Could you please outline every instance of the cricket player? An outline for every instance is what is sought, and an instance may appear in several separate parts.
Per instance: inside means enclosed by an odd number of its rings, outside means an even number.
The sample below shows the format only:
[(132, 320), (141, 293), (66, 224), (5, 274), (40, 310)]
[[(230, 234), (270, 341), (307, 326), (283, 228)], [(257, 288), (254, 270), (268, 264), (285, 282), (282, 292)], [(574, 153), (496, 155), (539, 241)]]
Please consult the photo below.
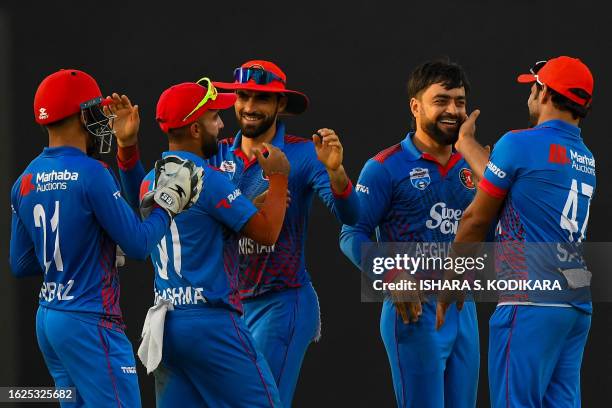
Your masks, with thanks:
[[(590, 203), (594, 194), (596, 182), (594, 157), (583, 141), (579, 124), (589, 111), (594, 83), (593, 77), (588, 67), (578, 59), (563, 56), (534, 64), (529, 74), (519, 75), (518, 82), (531, 84), (531, 92), (527, 102), (532, 128), (507, 132), (495, 145), (474, 201), (464, 213), (455, 239), (457, 243), (482, 241), (489, 225), (501, 211), (496, 241), (518, 248), (511, 257), (502, 256), (499, 260), (498, 279), (517, 279), (534, 280), (549, 276), (562, 281), (564, 289), (578, 290), (588, 286), (590, 273), (584, 269), (579, 269), (569, 257), (532, 258), (535, 243), (554, 243), (565, 248), (586, 239)], [(489, 363), (489, 383), (492, 407), (580, 407), (580, 368), (591, 321), (592, 307), (589, 299), (579, 298), (574, 301), (565, 298), (542, 300), (543, 294), (519, 290), (501, 292), (498, 305), (490, 320)], [(445, 306), (441, 303), (438, 315), (439, 324), (444, 323)]]
[[(480, 111), (474, 111), (467, 119), (466, 100), (470, 87), (464, 71), (459, 65), (445, 61), (424, 62), (412, 72), (408, 81), (408, 87), (414, 131), (409, 132), (401, 142), (382, 151), (366, 162), (356, 188), (361, 204), (361, 215), (356, 226), (343, 226), (339, 243), (346, 256), (361, 269), (362, 244), (371, 242), (374, 235), (379, 242), (434, 242), (444, 244), (452, 242), (461, 215), (474, 197), (475, 187), (472, 170), (461, 154), (453, 149), (453, 144), (460, 141), (475, 131), (475, 121)], [(473, 302), (466, 303), (461, 314), (454, 306), (449, 311), (447, 324), (440, 332), (435, 329), (436, 306), (434, 298), (423, 303), (421, 294), (411, 300), (397, 291), (385, 295), (380, 322), (381, 334), (389, 359), (398, 407), (428, 408), (432, 407), (474, 407), (476, 403), (479, 363), (479, 343), (476, 310)], [(395, 270), (383, 275), (384, 282), (398, 282), (411, 278), (406, 273)], [(486, 161), (479, 155), (482, 171)], [(477, 154), (486, 154), (481, 146)]]
[[(26, 167), (11, 190), (12, 223), (10, 249), (10, 262), (13, 275), (20, 276), (43, 275), (36, 321), (36, 331), (38, 343), (56, 387), (76, 387), (76, 403), (61, 405), (99, 407), (140, 407), (140, 396), (132, 347), (125, 334), (119, 302), (119, 278), (115, 263), (115, 250), (118, 243), (129, 257), (145, 259), (168, 230), (172, 217), (186, 207), (200, 192), (194, 189), (191, 171), (186, 177), (166, 177), (166, 186), (159, 186), (153, 197), (156, 207), (143, 223), (121, 196), (117, 182), (105, 164), (88, 156), (110, 151), (113, 130), (126, 134), (138, 131), (138, 110), (118, 108), (122, 98), (115, 94), (112, 99), (103, 99), (97, 83), (89, 74), (78, 70), (66, 69), (51, 74), (40, 83), (34, 99), (35, 121), (47, 129), (50, 145)], [(112, 125), (113, 117), (104, 113), (103, 106), (112, 109), (117, 108), (118, 122)]]
[(353, 224), (359, 216), (359, 203), (351, 182), (342, 165), (343, 149), (338, 136), (330, 129), (321, 129), (310, 140), (288, 134), (285, 125), (278, 117), (283, 114), (299, 114), (307, 110), (308, 98), (300, 92), (287, 89), (285, 73), (272, 62), (253, 59), (234, 70), (234, 83), (215, 83), (219, 88), (235, 90), (237, 97), (234, 107), (240, 130), (235, 137), (222, 140), (217, 154), (211, 157), (210, 162), (224, 171), (247, 198), (254, 200), (269, 189), (270, 182), (256, 159), (255, 152), (267, 143), (283, 151), (287, 156), (292, 169), (289, 179), (291, 202), (278, 241), (267, 245), (260, 245), (243, 234), (234, 252), (226, 255), (240, 266), (238, 286), (244, 306), (244, 319), (252, 333), (257, 345), (269, 364), (279, 389), (284, 407), (291, 405), (301, 366), (307, 348), (311, 341), (318, 338), (320, 331), (320, 314), (317, 296), (305, 266), (305, 244), (309, 212), (314, 194), (317, 194), (342, 223)]
[[(158, 100), (156, 118), (162, 131), (167, 134), (169, 147), (162, 157), (174, 156), (193, 161), (203, 172), (203, 194), (190, 210), (174, 219), (170, 230), (155, 249), (151, 257), (155, 270), (155, 301), (170, 303), (173, 310), (166, 312), (161, 365), (155, 370), (157, 407), (282, 407), (277, 387), (266, 362), (241, 316), (243, 310), (238, 291), (238, 264), (235, 258), (224, 255), (224, 244), (234, 247), (232, 254), (237, 251), (237, 233), (262, 246), (272, 245), (277, 241), (286, 211), (289, 162), (280, 149), (266, 143), (254, 152), (262, 177), (269, 181), (268, 193), (259, 210), (221, 171), (208, 165), (206, 160), (218, 150), (217, 134), (224, 127), (218, 111), (234, 106), (236, 95), (232, 93), (219, 93), (206, 77), (197, 83), (182, 83), (166, 89)], [(156, 185), (152, 170), (142, 181), (141, 194), (145, 195)], [(149, 371), (155, 368), (145, 362)], [(264, 157), (263, 148), (269, 154)]]

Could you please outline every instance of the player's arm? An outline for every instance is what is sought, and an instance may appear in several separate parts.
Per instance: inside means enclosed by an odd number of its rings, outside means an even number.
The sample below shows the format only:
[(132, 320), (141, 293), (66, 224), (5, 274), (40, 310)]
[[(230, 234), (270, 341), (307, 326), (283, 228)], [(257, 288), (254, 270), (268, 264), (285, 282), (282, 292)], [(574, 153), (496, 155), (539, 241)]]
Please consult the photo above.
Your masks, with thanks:
[[(382, 220), (390, 207), (392, 194), (392, 181), (391, 176), (381, 163), (371, 159), (365, 165), (360, 175), (356, 194), (360, 202), (361, 209), (359, 219), (353, 226), (343, 225), (340, 235), (340, 246), (343, 253), (361, 270), (362, 244), (373, 242), (372, 238), (375, 234), (375, 230)], [(371, 279), (380, 279), (380, 276), (375, 275), (370, 271), (363, 271)]]
[(42, 269), (37, 258), (32, 240), (16, 211), (17, 207), (17, 187), (20, 184), (19, 179), (13, 188), (11, 195), (12, 220), (11, 227), (10, 252), (10, 265), (12, 273), (17, 277), (22, 277), (42, 274)]
[(213, 200), (208, 206), (215, 217), (235, 231), (263, 245), (272, 245), (276, 242), (281, 231), (286, 211), (288, 179), (290, 168), (289, 162), (281, 150), (269, 144), (264, 144), (269, 154), (265, 158), (259, 150), (253, 150), (258, 161), (269, 181), (269, 189), (259, 210), (248, 199), (241, 195), (240, 191), (223, 175), (216, 173), (212, 173), (213, 181), (207, 184), (205, 195), (206, 199)]
[[(380, 163), (372, 159), (366, 163), (360, 175), (357, 191), (360, 200), (361, 212), (358, 222), (353, 226), (343, 225), (340, 237), (340, 247), (344, 254), (367, 276), (372, 280), (381, 280), (388, 282), (412, 279), (405, 271), (392, 270), (378, 276), (371, 270), (362, 268), (362, 244), (371, 242), (376, 229), (388, 212), (391, 204), (393, 189), (393, 181), (387, 169)], [(391, 298), (404, 323), (409, 324), (411, 320), (416, 323), (422, 312), (421, 302), (422, 296), (418, 291), (389, 291)]]
[(462, 155), (470, 167), (473, 173), (474, 181), (477, 185), (481, 179), (482, 180), (487, 163), (489, 159), (490, 151), (489, 146), (483, 146), (476, 140), (475, 135), (476, 128), (475, 123), (480, 113), (480, 110), (474, 110), (469, 116), (465, 118), (459, 130), (459, 136), (455, 146), (456, 150)]
[[(517, 164), (518, 153), (521, 149), (513, 139), (511, 134), (507, 134), (496, 144), (478, 187), (476, 197), (464, 212), (460, 221), (454, 243), (461, 244), (483, 242), (486, 237), (492, 223), (497, 217), (504, 203), (507, 194), (519, 171)], [(436, 330), (444, 324), (446, 312), (451, 303), (458, 301), (457, 307), (461, 310), (463, 293), (454, 295), (448, 292), (441, 292), (437, 303)], [(474, 256), (467, 252), (471, 251), (471, 246), (457, 246), (453, 245), (453, 252), (461, 256)], [(463, 278), (449, 269), (445, 274), (445, 279), (450, 280)]]
[(160, 208), (154, 208), (147, 220), (141, 221), (133, 210), (120, 194), (117, 184), (108, 170), (100, 166), (92, 166), (92, 174), (88, 178), (88, 182), (85, 186), (85, 199), (89, 204), (102, 227), (109, 235), (123, 250), (128, 257), (140, 259), (145, 259), (169, 229), (170, 217), (166, 211)]
[(474, 199), (466, 209), (463, 214), (460, 221), (454, 243), (475, 243), (484, 241), (491, 224), (496, 218), (504, 202), (504, 197), (494, 196), (484, 190), (479, 188)]
[(502, 137), (497, 144), (483, 173), (483, 177), (478, 186), (476, 197), (464, 212), (460, 221), (454, 243), (468, 243), (480, 242), (485, 239), (491, 223), (497, 216), (501, 208), (507, 193), (515, 179), (518, 170), (517, 163), (520, 153), (520, 149), (511, 133)]
[(134, 208), (138, 208), (139, 196), (139, 187), (145, 175), (144, 169), (140, 160), (140, 155), (138, 147), (138, 133), (140, 121), (139, 114), (138, 105), (133, 105), (127, 96), (114, 93), (111, 95), (112, 102), (109, 108), (116, 117), (113, 122), (113, 129), (117, 142), (117, 162), (119, 170), (119, 176), (123, 194), (128, 203)]
[(139, 191), (139, 187), (144, 179), (145, 173), (143, 166), (140, 160), (139, 150), (137, 145), (126, 147), (119, 146), (117, 150), (117, 162), (119, 170), (119, 176), (123, 194), (127, 202), (134, 208), (138, 208)]
[(354, 225), (359, 218), (360, 210), (359, 200), (354, 191), (352, 183), (342, 164), (343, 158), (343, 147), (337, 134), (331, 129), (324, 128), (319, 130), (313, 136), (316, 155), (316, 160), (312, 160), (311, 184), (326, 205), (343, 224)]

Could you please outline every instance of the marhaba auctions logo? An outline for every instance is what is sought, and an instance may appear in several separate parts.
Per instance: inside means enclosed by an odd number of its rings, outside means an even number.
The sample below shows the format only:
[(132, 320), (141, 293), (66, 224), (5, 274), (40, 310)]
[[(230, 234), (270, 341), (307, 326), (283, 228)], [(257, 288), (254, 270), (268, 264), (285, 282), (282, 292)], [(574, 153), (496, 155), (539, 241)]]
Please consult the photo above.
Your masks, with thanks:
[(36, 174), (36, 192), (42, 192), (54, 190), (67, 190), (67, 182), (73, 181), (77, 181), (79, 177), (79, 173), (70, 171), (66, 169), (62, 171), (41, 172)]

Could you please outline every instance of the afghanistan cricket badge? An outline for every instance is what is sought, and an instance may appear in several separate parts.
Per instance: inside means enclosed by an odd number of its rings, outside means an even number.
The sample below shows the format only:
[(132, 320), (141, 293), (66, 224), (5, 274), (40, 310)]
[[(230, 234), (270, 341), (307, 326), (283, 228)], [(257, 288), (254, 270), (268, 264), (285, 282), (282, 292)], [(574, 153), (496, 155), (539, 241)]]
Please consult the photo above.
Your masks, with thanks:
[(222, 172), (230, 173), (232, 178), (234, 176), (236, 169), (236, 165), (234, 161), (229, 161), (227, 160), (222, 162), (219, 168)]
[(428, 168), (422, 168), (418, 167), (412, 169), (409, 174), (410, 176), (410, 180), (413, 186), (419, 190), (423, 190), (427, 188), (431, 181), (429, 174)]
[(461, 182), (466, 188), (471, 189), (475, 189), (475, 185), (473, 179), (471, 170), (466, 168), (462, 168), (459, 173), (459, 177)]

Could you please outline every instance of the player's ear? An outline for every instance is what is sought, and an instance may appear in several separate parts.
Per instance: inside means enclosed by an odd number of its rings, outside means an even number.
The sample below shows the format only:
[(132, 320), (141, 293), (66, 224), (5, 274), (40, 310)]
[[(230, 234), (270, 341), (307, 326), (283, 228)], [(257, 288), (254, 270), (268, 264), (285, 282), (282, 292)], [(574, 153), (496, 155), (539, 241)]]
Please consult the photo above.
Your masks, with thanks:
[(551, 95), (550, 88), (545, 84), (543, 84), (540, 92), (541, 94), (541, 103), (546, 103), (551, 99)]
[(278, 113), (281, 113), (285, 111), (288, 101), (288, 97), (285, 95), (280, 95), (279, 98)]
[(199, 121), (194, 121), (189, 127), (190, 132), (189, 133), (191, 138), (196, 139), (196, 140), (201, 138), (201, 136), (202, 128), (198, 122)]
[(412, 114), (415, 118), (419, 116), (419, 112), (421, 108), (420, 103), (420, 102), (417, 98), (413, 97), (412, 97), (409, 102), (410, 109)]

